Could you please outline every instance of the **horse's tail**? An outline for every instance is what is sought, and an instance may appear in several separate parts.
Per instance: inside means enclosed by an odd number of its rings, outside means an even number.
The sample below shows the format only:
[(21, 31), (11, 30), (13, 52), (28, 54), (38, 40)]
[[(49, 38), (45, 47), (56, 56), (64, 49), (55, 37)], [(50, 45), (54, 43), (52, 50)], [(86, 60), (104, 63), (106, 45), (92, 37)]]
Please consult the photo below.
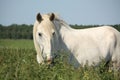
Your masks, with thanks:
[(114, 68), (120, 69), (120, 32), (116, 30), (115, 31), (115, 36), (114, 49), (112, 59), (112, 61)]

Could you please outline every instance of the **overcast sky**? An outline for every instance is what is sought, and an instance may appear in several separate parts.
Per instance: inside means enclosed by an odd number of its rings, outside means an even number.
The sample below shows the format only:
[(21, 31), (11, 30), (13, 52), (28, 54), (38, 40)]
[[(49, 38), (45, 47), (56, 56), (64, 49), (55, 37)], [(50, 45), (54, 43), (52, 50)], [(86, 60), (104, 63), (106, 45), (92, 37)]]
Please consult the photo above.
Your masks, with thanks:
[(35, 20), (36, 15), (39, 11), (42, 14), (47, 13), (54, 12), (59, 14), (62, 18), (63, 19), (69, 24), (83, 24), (87, 25), (94, 24), (106, 24), (104, 25), (111, 24), (120, 24), (120, 0), (0, 0), (0, 24), (4, 25), (19, 24), (33, 24)]

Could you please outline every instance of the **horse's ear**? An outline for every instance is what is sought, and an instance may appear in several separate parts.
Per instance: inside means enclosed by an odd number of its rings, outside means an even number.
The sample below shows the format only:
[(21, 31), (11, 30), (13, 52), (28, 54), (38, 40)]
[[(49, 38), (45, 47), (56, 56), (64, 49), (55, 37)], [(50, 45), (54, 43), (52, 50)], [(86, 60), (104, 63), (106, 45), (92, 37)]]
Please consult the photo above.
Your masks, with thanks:
[(50, 17), (50, 20), (53, 21), (55, 17), (54, 13), (52, 13)]
[(40, 13), (38, 13), (36, 17), (37, 21), (40, 22), (42, 21), (42, 17)]

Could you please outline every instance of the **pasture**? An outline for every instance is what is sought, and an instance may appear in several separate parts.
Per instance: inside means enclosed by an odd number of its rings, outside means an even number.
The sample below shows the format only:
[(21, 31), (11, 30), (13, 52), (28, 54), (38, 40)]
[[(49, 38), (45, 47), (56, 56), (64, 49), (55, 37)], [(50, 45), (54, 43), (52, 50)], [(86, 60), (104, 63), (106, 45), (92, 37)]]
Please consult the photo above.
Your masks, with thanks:
[(81, 67), (77, 69), (76, 69), (72, 66), (66, 62), (66, 60), (67, 56), (66, 56), (64, 51), (62, 51), (58, 52), (59, 55), (60, 56), (55, 59), (55, 63), (54, 66), (49, 67), (46, 65), (42, 65), (42, 66), (37, 63), (36, 58), (36, 52), (34, 48), (33, 41), (31, 40), (15, 40), (5, 39), (1, 39), (0, 42), (0, 80), (120, 80), (120, 72), (118, 71), (113, 71), (109, 69), (109, 70), (105, 67), (104, 66), (104, 62), (105, 61), (101, 62), (100, 66), (96, 67), (88, 67), (87, 65), (83, 68)]

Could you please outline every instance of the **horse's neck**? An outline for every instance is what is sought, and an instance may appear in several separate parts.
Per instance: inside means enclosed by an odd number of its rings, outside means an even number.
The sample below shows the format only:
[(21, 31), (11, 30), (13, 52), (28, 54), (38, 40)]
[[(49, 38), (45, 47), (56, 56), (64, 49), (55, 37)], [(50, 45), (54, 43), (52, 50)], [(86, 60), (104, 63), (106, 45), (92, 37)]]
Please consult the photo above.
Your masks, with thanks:
[(73, 29), (69, 26), (63, 26), (65, 25), (61, 26), (60, 30), (60, 34), (62, 37), (62, 38), (69, 34), (70, 33), (74, 31), (74, 29)]
[(74, 34), (71, 34), (75, 32), (75, 30), (74, 29), (70, 27), (67, 23), (62, 20), (56, 19), (56, 21), (54, 22), (56, 26), (56, 29), (59, 35), (57, 43), (59, 44), (59, 48), (61, 51), (61, 49), (69, 51), (67, 50), (69, 50), (67, 46), (67, 41), (68, 39), (67, 38), (72, 36)]
[(67, 43), (66, 43), (68, 39), (68, 37), (72, 36), (73, 31), (74, 33), (74, 28), (73, 30), (70, 26), (61, 26), (59, 34), (60, 34), (59, 41), (60, 39), (61, 49), (67, 50), (65, 51), (69, 51), (68, 46), (67, 48)]

